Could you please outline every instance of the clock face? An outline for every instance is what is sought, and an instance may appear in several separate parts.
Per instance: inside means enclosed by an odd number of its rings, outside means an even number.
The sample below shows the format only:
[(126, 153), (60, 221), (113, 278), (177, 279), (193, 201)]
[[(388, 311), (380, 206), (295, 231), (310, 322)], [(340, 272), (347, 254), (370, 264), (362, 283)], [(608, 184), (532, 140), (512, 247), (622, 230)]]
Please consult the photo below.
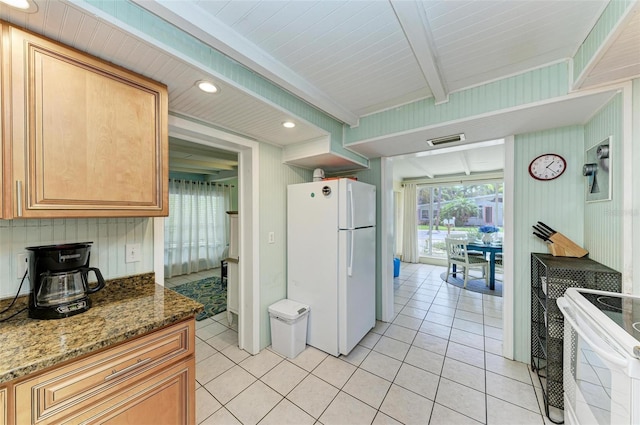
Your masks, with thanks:
[(535, 179), (545, 181), (556, 179), (563, 174), (566, 168), (566, 161), (562, 156), (555, 154), (543, 154), (532, 160), (529, 166), (529, 174)]

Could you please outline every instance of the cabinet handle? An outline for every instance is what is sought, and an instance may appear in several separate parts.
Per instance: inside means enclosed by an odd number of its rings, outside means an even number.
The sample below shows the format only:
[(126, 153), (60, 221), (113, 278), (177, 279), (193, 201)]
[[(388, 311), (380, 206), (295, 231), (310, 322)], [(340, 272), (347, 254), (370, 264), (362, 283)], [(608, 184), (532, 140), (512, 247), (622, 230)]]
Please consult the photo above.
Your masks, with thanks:
[(114, 379), (127, 373), (152, 361), (152, 358), (147, 358), (145, 359), (138, 359), (137, 362), (119, 371), (113, 369), (111, 374), (105, 377), (104, 380), (107, 381)]
[(16, 183), (17, 213), (17, 217), (22, 217), (22, 181), (17, 180)]

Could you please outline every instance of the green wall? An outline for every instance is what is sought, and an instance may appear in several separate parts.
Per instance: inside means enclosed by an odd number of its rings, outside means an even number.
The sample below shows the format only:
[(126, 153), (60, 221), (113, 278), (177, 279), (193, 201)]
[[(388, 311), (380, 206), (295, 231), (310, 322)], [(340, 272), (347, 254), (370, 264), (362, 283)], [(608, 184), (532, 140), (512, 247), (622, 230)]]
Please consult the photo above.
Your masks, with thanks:
[[(514, 336), (515, 360), (529, 362), (530, 338), (530, 252), (547, 252), (545, 244), (531, 234), (531, 226), (538, 221), (544, 222), (589, 251), (589, 257), (618, 271), (622, 271), (623, 228), (622, 221), (624, 196), (632, 196), (622, 192), (623, 168), (622, 131), (623, 115), (622, 94), (618, 94), (583, 126), (571, 126), (515, 136), (514, 217), (514, 316)], [(582, 167), (585, 161), (585, 150), (612, 135), (611, 160), (613, 200), (591, 203), (585, 203), (586, 179), (582, 174)], [(549, 182), (536, 181), (528, 175), (528, 164), (534, 157), (547, 152), (558, 153), (567, 160), (567, 171), (559, 178)]]
[[(584, 131), (582, 126), (571, 126), (515, 136), (514, 143), (514, 209), (514, 278), (513, 282), (514, 304), (514, 355), (516, 360), (526, 362), (530, 361), (530, 252), (548, 252), (544, 242), (532, 235), (532, 225), (541, 221), (567, 236), (579, 245), (583, 244), (584, 184), (582, 170), (584, 154)], [(529, 176), (528, 167), (531, 160), (544, 153), (556, 153), (561, 155), (567, 160), (567, 169), (562, 176), (554, 180), (546, 182), (537, 181)]]
[(360, 141), (408, 131), (464, 118), (497, 111), (517, 106), (561, 96), (568, 93), (569, 68), (567, 62), (562, 62), (475, 87), (450, 94), (448, 102), (436, 105), (432, 97), (366, 116), (361, 118), (358, 127), (345, 129), (345, 147)]
[[(292, 184), (312, 181), (312, 171), (282, 164), (282, 149), (266, 144), (261, 144), (259, 150), (259, 166), (260, 184), (258, 209), (260, 230), (259, 239), (260, 263), (260, 349), (267, 347), (271, 342), (270, 324), (268, 312), (268, 306), (287, 297), (287, 248), (286, 203), (287, 185)], [(268, 232), (274, 232), (276, 243), (268, 244)]]
[[(359, 181), (375, 185), (377, 194), (376, 199), (376, 318), (381, 321), (382, 315), (382, 263), (383, 259), (382, 246), (382, 222), (381, 217), (382, 205), (381, 170), (381, 158), (371, 159), (369, 169), (356, 172), (350, 174), (357, 177)], [(392, 263), (388, 266), (392, 267)]]
[(632, 194), (625, 194), (623, 190), (623, 156), (632, 154), (623, 150), (622, 94), (618, 94), (585, 125), (585, 139), (583, 147), (585, 151), (611, 136), (610, 149), (611, 153), (610, 162), (610, 171), (612, 175), (611, 200), (606, 201), (586, 203), (584, 229), (585, 247), (589, 252), (590, 258), (618, 271), (622, 271), (623, 265), (623, 223), (624, 209), (623, 198)]

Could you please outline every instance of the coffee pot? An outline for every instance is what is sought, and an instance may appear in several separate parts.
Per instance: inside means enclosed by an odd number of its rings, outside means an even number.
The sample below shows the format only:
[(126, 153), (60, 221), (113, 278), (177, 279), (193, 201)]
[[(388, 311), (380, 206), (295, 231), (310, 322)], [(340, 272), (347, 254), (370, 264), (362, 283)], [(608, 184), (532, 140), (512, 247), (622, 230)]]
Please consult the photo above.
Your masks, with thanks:
[[(29, 279), (31, 283), (31, 289), (29, 297), (29, 317), (40, 319), (55, 319), (67, 317), (87, 311), (91, 306), (91, 302), (87, 294), (95, 293), (104, 287), (105, 282), (99, 268), (89, 267), (90, 249), (92, 242), (77, 243), (31, 247), (26, 247), (30, 251), (29, 264)], [(98, 281), (94, 286), (89, 285), (88, 276), (92, 271)]]

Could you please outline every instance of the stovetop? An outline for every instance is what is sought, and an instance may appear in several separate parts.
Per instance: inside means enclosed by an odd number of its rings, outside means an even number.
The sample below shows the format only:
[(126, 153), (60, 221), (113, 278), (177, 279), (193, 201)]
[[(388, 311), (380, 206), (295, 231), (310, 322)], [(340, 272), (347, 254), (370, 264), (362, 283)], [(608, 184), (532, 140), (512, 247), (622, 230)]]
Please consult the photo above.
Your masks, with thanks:
[(640, 298), (627, 297), (622, 294), (616, 296), (596, 294), (581, 292), (581, 294), (592, 304), (607, 316), (627, 333), (640, 342)]

